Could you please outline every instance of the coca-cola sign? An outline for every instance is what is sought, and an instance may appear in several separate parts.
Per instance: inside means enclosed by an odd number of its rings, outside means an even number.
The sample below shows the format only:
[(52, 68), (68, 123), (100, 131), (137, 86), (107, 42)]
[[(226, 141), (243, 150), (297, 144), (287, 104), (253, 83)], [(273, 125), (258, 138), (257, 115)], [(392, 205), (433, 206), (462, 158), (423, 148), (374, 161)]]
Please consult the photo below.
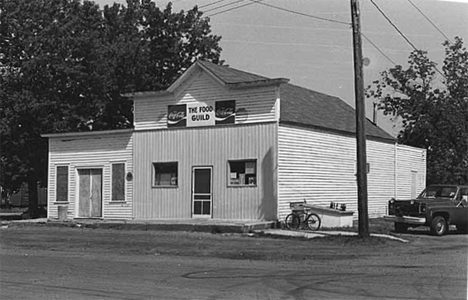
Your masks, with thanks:
[(185, 104), (181, 105), (169, 105), (168, 108), (167, 123), (168, 127), (186, 127), (186, 123), (187, 109)]
[(215, 105), (215, 122), (217, 125), (220, 124), (234, 124), (235, 122), (236, 109), (235, 100), (230, 100), (226, 101), (217, 101)]

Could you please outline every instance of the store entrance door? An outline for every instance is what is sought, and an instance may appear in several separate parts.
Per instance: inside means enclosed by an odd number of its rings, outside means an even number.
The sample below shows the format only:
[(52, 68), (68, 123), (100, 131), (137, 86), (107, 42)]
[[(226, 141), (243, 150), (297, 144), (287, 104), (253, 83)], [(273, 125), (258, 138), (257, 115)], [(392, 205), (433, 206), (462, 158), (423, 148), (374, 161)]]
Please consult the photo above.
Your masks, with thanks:
[(193, 167), (192, 174), (192, 216), (195, 218), (212, 218), (212, 167)]

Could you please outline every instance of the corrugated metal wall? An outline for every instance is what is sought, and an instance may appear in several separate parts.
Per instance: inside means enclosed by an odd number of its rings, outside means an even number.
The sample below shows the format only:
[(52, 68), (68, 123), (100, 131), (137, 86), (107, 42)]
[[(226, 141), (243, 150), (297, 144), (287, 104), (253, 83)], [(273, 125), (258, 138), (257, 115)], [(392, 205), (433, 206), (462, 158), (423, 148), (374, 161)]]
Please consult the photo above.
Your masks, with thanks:
[[(356, 139), (352, 136), (347, 136), (316, 130), (287, 126), (280, 124), (278, 136), (279, 136), (278, 154), (279, 202), (279, 219), (284, 218), (290, 211), (289, 202), (304, 200), (322, 206), (327, 206), (331, 201), (347, 204), (348, 210), (356, 211), (355, 218), (357, 217), (357, 184), (355, 175), (356, 171)], [(368, 175), (368, 209), (370, 217), (377, 217), (386, 213), (387, 202), (390, 198), (395, 196), (395, 191), (408, 194), (411, 190), (411, 170), (417, 170), (419, 174), (425, 174), (425, 155), (422, 159), (423, 149), (412, 148), (371, 140), (367, 140), (367, 161), (370, 165), (370, 171)], [(395, 163), (396, 155), (398, 155), (398, 181), (395, 175)], [(422, 187), (425, 183), (425, 177), (420, 176), (419, 183)]]
[(239, 90), (235, 89), (228, 89), (216, 82), (204, 72), (197, 72), (179, 88), (174, 96), (170, 95), (166, 95), (156, 98), (155, 96), (141, 97), (135, 98), (135, 130), (162, 129), (167, 129), (167, 113), (168, 105), (201, 102), (232, 100), (236, 100), (236, 124), (245, 124), (263, 122), (268, 122), (277, 120), (277, 100), (276, 87), (272, 86), (252, 88)]
[[(135, 172), (134, 215), (135, 219), (184, 218), (192, 218), (192, 201), (191, 197), (192, 171), (192, 166), (213, 166), (213, 219), (250, 220), (276, 220), (276, 155), (277, 123), (270, 123), (190, 128), (164, 130), (142, 131), (135, 132)], [(257, 159), (257, 187), (228, 187), (228, 160)], [(178, 161), (178, 187), (152, 187), (153, 163), (158, 162), (173, 162)]]
[[(133, 162), (132, 158), (133, 146), (133, 140), (132, 131), (127, 133), (109, 134), (74, 137), (73, 136), (56, 138), (51, 137), (49, 140), (49, 169), (48, 192), (48, 218), (54, 218), (58, 217), (58, 205), (64, 205), (68, 207), (68, 217), (73, 218), (77, 216), (77, 168), (99, 168), (103, 169), (103, 217), (108, 219), (112, 218), (123, 219), (132, 218), (133, 185), (133, 181), (126, 181), (125, 188), (125, 202), (111, 202), (111, 163), (125, 163), (126, 172), (133, 172)], [(65, 204), (60, 202), (56, 202), (56, 166), (69, 166), (68, 174), (69, 178), (68, 195), (69, 203)]]

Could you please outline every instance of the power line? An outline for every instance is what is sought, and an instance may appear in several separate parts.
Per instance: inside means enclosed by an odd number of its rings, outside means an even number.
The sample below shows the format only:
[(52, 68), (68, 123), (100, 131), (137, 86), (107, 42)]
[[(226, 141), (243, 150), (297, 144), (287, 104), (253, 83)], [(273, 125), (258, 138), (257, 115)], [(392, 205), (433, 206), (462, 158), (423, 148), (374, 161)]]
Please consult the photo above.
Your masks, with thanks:
[(211, 3), (200, 6), (198, 7), (201, 8), (207, 7), (221, 2), (227, 1), (225, 0), (219, 0), (217, 1), (211, 2)]
[(400, 30), (389, 18), (373, 0), (370, 0), (370, 1), (384, 17), (394, 28), (405, 40), (409, 45), (411, 45), (414, 50), (418, 50), (414, 45)]
[(303, 16), (321, 20), (330, 22), (348, 25), (351, 25), (351, 23), (337, 20), (320, 17), (308, 14), (295, 11), (284, 8), (269, 4), (261, 2), (258, 0), (249, 0), (249, 1), (272, 8), (279, 10), (284, 11), (295, 14)]
[[(240, 8), (254, 4), (255, 3), (250, 2), (249, 3), (241, 5), (234, 7), (218, 12), (208, 15), (208, 17), (211, 17), (217, 15), (234, 10)], [(230, 4), (232, 4), (243, 1), (245, 0), (240, 0), (242, 1), (238, 1), (236, 2)], [(261, 0), (259, 1), (263, 1), (265, 0)]]
[[(298, 12), (269, 4), (260, 2), (265, 0), (249, 0), (250, 3), (231, 8), (226, 10), (215, 13), (208, 16), (209, 17), (216, 15), (236, 9), (249, 5), (254, 4), (258, 4), (262, 5), (282, 11), (303, 16), (321, 20), (324, 21), (330, 22), (347, 25), (351, 25), (351, 23), (344, 22), (342, 21), (325, 18), (320, 17), (309, 14)], [(396, 66), (396, 63), (387, 55), (374, 43), (366, 36), (361, 32), (361, 34), (377, 51), (389, 61)], [(218, 1), (213, 3), (213, 4), (217, 3)]]
[[(374, 1), (375, 0), (370, 0), (370, 1), (378, 10), (384, 17), (395, 29), (405, 40), (408, 44), (412, 46), (415, 51), (422, 51), (418, 49), (414, 46), (414, 45), (403, 33), (390, 19), (381, 9)], [(444, 74), (434, 65), (434, 69), (443, 77), (446, 78)]]
[(439, 32), (442, 36), (444, 36), (446, 40), (450, 42), (450, 39), (435, 25), (421, 10), (410, 0), (407, 1), (419, 12), (419, 13), (425, 17), (427, 21), (431, 23)]
[[(205, 12), (205, 13), (219, 9), (225, 7), (241, 2), (245, 1), (243, 0), (238, 0), (236, 1), (222, 5), (209, 9), (203, 12)], [(214, 13), (217, 14), (219, 13)]]
[(361, 32), (361, 36), (365, 38), (373, 47), (377, 49), (377, 51), (389, 61), (393, 64), (396, 65), (398, 64), (396, 63), (389, 57), (376, 45), (365, 35)]

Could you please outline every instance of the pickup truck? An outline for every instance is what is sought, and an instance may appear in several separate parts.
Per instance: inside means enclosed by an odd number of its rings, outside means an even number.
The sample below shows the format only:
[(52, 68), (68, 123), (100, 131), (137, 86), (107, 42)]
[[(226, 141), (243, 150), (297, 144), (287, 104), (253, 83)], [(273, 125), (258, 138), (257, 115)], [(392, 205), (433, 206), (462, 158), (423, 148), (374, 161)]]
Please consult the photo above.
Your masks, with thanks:
[(441, 236), (447, 233), (450, 225), (455, 225), (459, 232), (468, 233), (468, 185), (429, 185), (416, 199), (408, 200), (397, 200), (392, 198), (388, 204), (388, 214), (384, 216), (384, 220), (390, 222), (394, 222), (395, 232), (406, 232), (409, 227), (428, 226), (432, 235)]

